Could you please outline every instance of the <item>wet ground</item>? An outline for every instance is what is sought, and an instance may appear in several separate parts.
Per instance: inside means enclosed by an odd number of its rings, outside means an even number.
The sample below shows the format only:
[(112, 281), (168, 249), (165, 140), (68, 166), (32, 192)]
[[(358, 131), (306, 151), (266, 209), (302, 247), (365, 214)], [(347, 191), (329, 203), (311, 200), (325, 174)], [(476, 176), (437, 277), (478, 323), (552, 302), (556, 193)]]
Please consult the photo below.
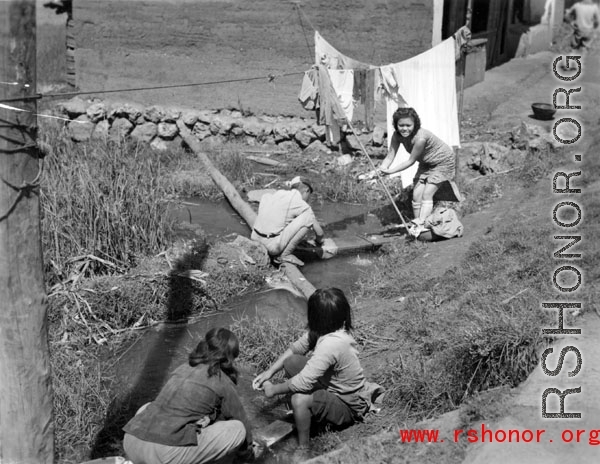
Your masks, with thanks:
[[(256, 318), (285, 320), (292, 316), (303, 318), (306, 310), (306, 303), (304, 299), (285, 289), (274, 289), (245, 296), (225, 306), (222, 312), (212, 315), (192, 324), (163, 324), (147, 331), (130, 346), (126, 347), (116, 363), (115, 378), (119, 379), (113, 384), (113, 392), (116, 397), (126, 399), (128, 404), (122, 403), (121, 407), (132, 412), (143, 404), (154, 399), (175, 368), (186, 362), (188, 354), (204, 336), (209, 329), (216, 326), (228, 326), (235, 320), (246, 318), (251, 321)], [(260, 392), (253, 391), (251, 381), (257, 373), (251, 368), (242, 366), (237, 388), (249, 418), (255, 428), (263, 427), (278, 419), (290, 420), (286, 405), (278, 399), (268, 399)], [(279, 451), (275, 446), (275, 452), (269, 453), (262, 462), (267, 463), (280, 462), (285, 452)]]
[[(345, 237), (355, 234), (367, 234), (379, 232), (394, 222), (399, 222), (399, 219), (394, 217), (391, 207), (384, 206), (370, 210), (363, 204), (323, 202), (312, 202), (311, 205), (319, 222), (323, 225), (327, 236), (333, 238)], [(249, 236), (250, 230), (243, 219), (235, 211), (226, 200), (214, 201), (192, 198), (188, 198), (174, 205), (173, 213), (177, 221), (182, 223), (201, 226), (203, 231), (211, 241), (232, 233)]]
[[(223, 307), (222, 311), (208, 316), (192, 324), (163, 324), (148, 330), (129, 347), (120, 359), (116, 371), (121, 387), (134, 386), (142, 371), (147, 380), (164, 376), (165, 372), (170, 372), (186, 360), (189, 353), (211, 327), (220, 326), (227, 327), (236, 320), (247, 318), (251, 320), (256, 318), (285, 320), (289, 317), (294, 315), (304, 317), (306, 303), (304, 299), (285, 289), (274, 289), (247, 295)], [(148, 383), (154, 386), (161, 381)]]
[[(369, 212), (364, 205), (343, 203), (320, 203), (314, 202), (312, 206), (318, 219), (322, 223), (327, 237), (334, 239), (368, 235), (381, 232), (390, 228), (397, 220), (394, 216), (392, 208), (384, 205)], [(174, 208), (173, 213), (178, 221), (188, 224), (190, 228), (181, 231), (182, 236), (191, 237), (196, 227), (201, 227), (210, 242), (233, 233), (249, 237), (250, 231), (244, 220), (239, 216), (226, 200), (215, 202), (197, 199), (185, 199)], [(352, 294), (352, 287), (369, 268), (373, 257), (371, 253), (366, 252), (361, 254), (341, 255), (328, 260), (317, 260), (302, 256), (306, 263), (301, 271), (310, 282), (319, 283), (319, 287), (333, 286), (338, 287), (348, 294)]]
[[(285, 320), (293, 316), (305, 319), (306, 301), (288, 289), (278, 288), (245, 295), (225, 305), (222, 312), (208, 316), (192, 324), (164, 324), (148, 330), (128, 347), (124, 347), (122, 353), (116, 362), (115, 378), (120, 380), (112, 386), (116, 397), (126, 397), (131, 409), (135, 409), (156, 396), (174, 369), (186, 361), (188, 354), (203, 337), (207, 330), (215, 326), (228, 326), (236, 320), (247, 318), (249, 323), (257, 319), (272, 319)], [(180, 236), (191, 238), (196, 227), (201, 228), (211, 242), (231, 234), (249, 235), (249, 228), (226, 201), (214, 202), (195, 199), (185, 199), (172, 210), (178, 221), (186, 223), (192, 227), (181, 229)], [(332, 238), (358, 234), (367, 234), (382, 230), (387, 222), (385, 208), (367, 214), (363, 205), (322, 203), (313, 205), (315, 213), (325, 226), (327, 236)], [(373, 256), (367, 253), (360, 255), (345, 255), (326, 260), (308, 260), (302, 270), (306, 278), (320, 287), (333, 286), (341, 288), (347, 295), (352, 296), (353, 286), (371, 266)], [(251, 381), (256, 374), (250, 367), (244, 367), (237, 387), (253, 427), (261, 428), (278, 419), (291, 420), (286, 404), (278, 399), (266, 399), (263, 394), (252, 390)], [(287, 462), (289, 455), (288, 446), (284, 441), (273, 449), (262, 461), (266, 463)]]

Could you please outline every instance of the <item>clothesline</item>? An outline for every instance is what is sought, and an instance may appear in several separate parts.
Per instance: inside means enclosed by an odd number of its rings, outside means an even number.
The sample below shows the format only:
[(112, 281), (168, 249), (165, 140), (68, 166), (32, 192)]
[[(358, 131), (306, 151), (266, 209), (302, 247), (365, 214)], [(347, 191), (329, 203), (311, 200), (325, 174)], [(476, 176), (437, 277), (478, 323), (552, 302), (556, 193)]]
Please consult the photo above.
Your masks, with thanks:
[(11, 106), (0, 103), (0, 108), (12, 111), (19, 112), (24, 112), (32, 114), (37, 117), (54, 119), (61, 120), (78, 123), (85, 123), (84, 121), (72, 120), (69, 118), (60, 117), (41, 113), (36, 113), (32, 111)]
[[(341, 138), (340, 125), (354, 117), (354, 104), (360, 102), (365, 104), (365, 119), (369, 121), (369, 113), (373, 114), (376, 101), (386, 101), (387, 133), (393, 133), (392, 115), (399, 106), (412, 106), (420, 116), (422, 124), (451, 146), (460, 146), (456, 83), (456, 59), (460, 57), (460, 50), (470, 34), (467, 28), (461, 28), (457, 34), (429, 50), (404, 61), (381, 66), (375, 66), (355, 60), (341, 53), (321, 36), (318, 31), (314, 31), (315, 49), (315, 65), (305, 73), (299, 96), (300, 103), (307, 109), (317, 110), (317, 115), (325, 125), (328, 144), (338, 144)], [(417, 165), (403, 172), (403, 183), (410, 183)], [(396, 162), (409, 158), (409, 154), (400, 150)]]

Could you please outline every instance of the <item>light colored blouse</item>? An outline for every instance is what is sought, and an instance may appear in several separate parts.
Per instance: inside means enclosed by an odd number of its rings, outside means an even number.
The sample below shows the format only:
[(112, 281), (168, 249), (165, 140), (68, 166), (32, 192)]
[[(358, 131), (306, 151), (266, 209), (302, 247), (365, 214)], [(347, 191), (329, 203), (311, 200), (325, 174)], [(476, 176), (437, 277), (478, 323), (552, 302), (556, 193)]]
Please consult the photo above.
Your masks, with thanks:
[[(358, 357), (358, 352), (355, 340), (346, 330), (340, 330), (327, 334), (318, 338), (312, 354), (302, 371), (289, 380), (289, 387), (292, 392), (304, 393), (311, 392), (319, 380), (326, 385), (329, 391), (342, 396), (357, 393), (365, 387), (365, 378)], [(308, 331), (294, 343), (290, 347), (294, 354), (306, 355), (309, 351)]]

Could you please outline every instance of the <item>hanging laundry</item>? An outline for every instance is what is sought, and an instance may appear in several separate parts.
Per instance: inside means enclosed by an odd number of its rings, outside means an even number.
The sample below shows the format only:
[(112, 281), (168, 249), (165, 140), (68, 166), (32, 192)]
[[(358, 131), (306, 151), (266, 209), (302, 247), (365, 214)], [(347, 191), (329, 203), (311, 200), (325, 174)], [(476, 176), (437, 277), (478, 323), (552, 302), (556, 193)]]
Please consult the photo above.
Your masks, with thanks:
[(384, 97), (396, 99), (398, 95), (398, 84), (395, 77), (393, 73), (393, 65), (386, 65), (379, 68), (380, 82), (381, 89), (385, 91)]
[(374, 130), (375, 103), (376, 101), (376, 67), (365, 71), (364, 87), (361, 87), (362, 91), (362, 96), (361, 101), (364, 105), (365, 118), (366, 130)]
[[(349, 120), (353, 118), (355, 105), (359, 100), (364, 106), (364, 118), (367, 129), (372, 129), (374, 120), (376, 83), (375, 66), (352, 59), (341, 53), (331, 45), (315, 30), (315, 68), (320, 65), (333, 71), (351, 71), (351, 75), (347, 73), (337, 74), (333, 72), (329, 77), (344, 108), (344, 113)], [(320, 88), (321, 79), (317, 77), (318, 71), (313, 69), (305, 73), (298, 97), (304, 109), (317, 111), (317, 121), (326, 120), (330, 127), (327, 132), (328, 136), (328, 142), (338, 143), (340, 139), (339, 127), (328, 115), (332, 112), (324, 110), (321, 100), (327, 101), (327, 95), (318, 95), (323, 92)]]
[(315, 33), (314, 39), (315, 45), (315, 64), (319, 65), (323, 65), (330, 69), (367, 69), (372, 67), (371, 65), (352, 59), (341, 53), (324, 39), (321, 36), (316, 30)]
[(354, 80), (353, 97), (355, 101), (359, 101), (360, 103), (364, 104), (366, 95), (365, 94), (367, 73), (367, 69), (354, 69)]
[(352, 120), (354, 105), (353, 93), (354, 89), (354, 70), (336, 70), (328, 69), (328, 71), (332, 86), (338, 98), (345, 115), (348, 120)]
[(375, 73), (378, 69), (374, 67), (369, 69), (354, 69), (354, 87), (353, 91), (354, 107), (354, 114), (357, 114), (357, 105), (362, 105), (364, 110), (364, 122), (366, 130), (372, 130), (374, 126), (375, 100)]
[(467, 26), (463, 26), (457, 30), (453, 36), (455, 39), (455, 60), (458, 61), (462, 57), (463, 51), (463, 47), (467, 46), (469, 41), (471, 40), (471, 31)]
[(302, 106), (307, 110), (314, 110), (318, 109), (318, 69), (313, 67), (313, 68), (305, 72), (302, 83), (301, 89), (299, 93), (298, 98)]
[[(380, 81), (386, 95), (388, 135), (393, 133), (393, 126), (392, 115), (399, 105), (414, 107), (420, 117), (422, 126), (432, 132), (450, 146), (459, 147), (460, 143), (455, 76), (455, 43), (454, 38), (449, 38), (427, 51), (403, 62), (380, 67)], [(417, 162), (411, 168), (404, 170), (402, 178), (403, 185), (410, 185), (417, 169)], [(409, 154), (404, 150), (399, 150), (392, 165), (409, 158)], [(388, 144), (392, 141), (389, 135)]]
[[(339, 116), (335, 119), (331, 105), (333, 100), (331, 96), (337, 94), (342, 101), (344, 117), (350, 119), (354, 116), (353, 105), (349, 105), (348, 91), (340, 92), (342, 74), (329, 73), (323, 77), (321, 68), (332, 70), (354, 70), (353, 87), (354, 100), (364, 104), (367, 127), (372, 125), (376, 100), (386, 99), (388, 122), (388, 134), (393, 133), (391, 117), (398, 105), (414, 107), (421, 117), (423, 126), (433, 132), (450, 146), (460, 146), (455, 81), (455, 57), (456, 47), (454, 38), (450, 38), (433, 48), (404, 62), (378, 67), (352, 59), (340, 52), (315, 31), (315, 64), (320, 67), (317, 74), (305, 74), (299, 98), (305, 109), (317, 109), (317, 118), (324, 121), (328, 126), (328, 142), (339, 143)], [(468, 30), (462, 29), (457, 32), (462, 41), (468, 38)], [(415, 173), (410, 170), (404, 171), (403, 182)], [(317, 86), (318, 99), (314, 99), (314, 86)], [(325, 79), (329, 82), (329, 90), (323, 87)], [(399, 150), (398, 162), (403, 151)], [(336, 92), (331, 89), (332, 85), (336, 87)], [(411, 168), (416, 172), (416, 165)], [(409, 157), (405, 151), (404, 156)]]
[(318, 66), (319, 85), (320, 123), (325, 124), (326, 130), (327, 143), (331, 145), (339, 144), (341, 138), (340, 127), (346, 120), (345, 112), (341, 105), (338, 97), (330, 79), (329, 69), (322, 65)]
[(394, 67), (396, 65), (386, 65), (378, 68), (379, 84), (381, 90), (380, 97), (386, 99), (390, 99), (396, 102), (400, 106), (410, 106), (402, 96), (399, 91), (399, 87), (398, 80), (395, 74)]

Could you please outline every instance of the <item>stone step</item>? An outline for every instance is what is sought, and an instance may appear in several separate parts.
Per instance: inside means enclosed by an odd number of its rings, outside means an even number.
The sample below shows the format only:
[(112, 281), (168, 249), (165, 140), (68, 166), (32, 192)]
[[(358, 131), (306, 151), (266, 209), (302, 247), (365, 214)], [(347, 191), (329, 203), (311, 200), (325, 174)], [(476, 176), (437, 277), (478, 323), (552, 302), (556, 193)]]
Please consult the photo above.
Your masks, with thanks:
[(268, 425), (254, 431), (253, 433), (254, 437), (264, 442), (267, 447), (270, 447), (279, 442), (289, 435), (294, 431), (294, 424), (280, 420), (276, 420)]

